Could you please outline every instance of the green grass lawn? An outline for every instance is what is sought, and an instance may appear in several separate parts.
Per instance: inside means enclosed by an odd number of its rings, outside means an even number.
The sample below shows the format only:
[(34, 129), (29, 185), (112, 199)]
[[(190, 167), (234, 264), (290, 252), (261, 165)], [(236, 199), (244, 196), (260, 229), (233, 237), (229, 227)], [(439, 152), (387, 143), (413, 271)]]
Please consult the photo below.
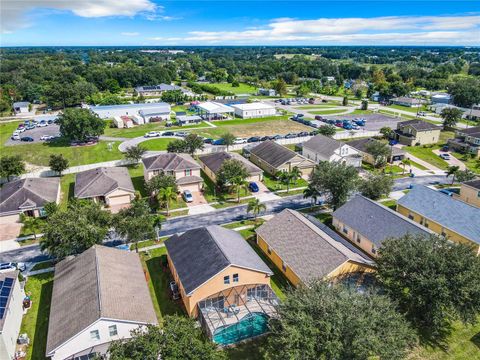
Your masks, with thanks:
[[(286, 190), (287, 186), (268, 174), (264, 174), (263, 181), (263, 182), (270, 191)], [(290, 189), (292, 189), (300, 187), (304, 187), (308, 185), (308, 182), (302, 178), (300, 178), (290, 184)]]
[(142, 162), (135, 167), (133, 165), (127, 166), (129, 174), (132, 180), (133, 186), (134, 184), (134, 189), (139, 192), (142, 197), (146, 197), (149, 195), (148, 194), (145, 188), (144, 174), (143, 173), (144, 168)]
[(324, 115), (335, 114), (344, 112), (349, 109), (342, 110), (344, 109), (340, 109), (336, 110), (323, 110), (313, 111), (309, 111), (309, 113), (319, 115)]
[(52, 260), (48, 260), (46, 261), (42, 261), (44, 262), (37, 263), (32, 267), (31, 271), (34, 271), (41, 270), (49, 268), (54, 267), (55, 264), (54, 263)]
[(25, 226), (22, 226), (19, 236), (20, 237), (28, 236), (30, 235), (37, 234), (37, 235), (43, 232), (43, 230), (46, 224), (46, 220), (42, 218), (37, 218), (36, 221), (35, 226), (32, 228), (25, 228)]
[(401, 110), (406, 111), (412, 113), (416, 115), (417, 111), (426, 111), (426, 109), (424, 106), (418, 107), (420, 108), (414, 107), (410, 107), (398, 105), (390, 105), (389, 107), (393, 109)]
[(474, 172), (479, 173), (480, 173), (480, 161), (479, 159), (471, 158), (470, 156), (462, 154), (456, 152), (452, 152), (451, 154), (458, 159), (463, 162), (468, 169)]
[(208, 85), (214, 86), (218, 88), (223, 91), (227, 91), (236, 94), (256, 94), (257, 92), (257, 88), (253, 86), (244, 83), (240, 83), (238, 87), (232, 87), (230, 83), (209, 83)]
[(149, 123), (144, 125), (136, 126), (129, 128), (116, 128), (106, 127), (104, 135), (109, 136), (123, 138), (132, 138), (144, 136), (146, 132), (155, 131), (172, 131), (188, 129), (209, 126), (203, 122), (198, 124), (182, 126), (178, 126), (166, 127), (164, 122), (156, 122), (154, 123)]
[(62, 176), (60, 181), (61, 191), (61, 198), (60, 207), (65, 208), (70, 200), (74, 198), (74, 190), (75, 178), (76, 174), (67, 174)]
[(257, 360), (264, 359), (264, 350), (266, 346), (268, 335), (250, 340), (243, 343), (238, 344), (234, 347), (225, 348), (224, 350), (229, 360)]
[(244, 220), (222, 225), (222, 227), (229, 229), (233, 229), (245, 226), (258, 226), (264, 223), (265, 221), (264, 219), (258, 218), (257, 218), (256, 222), (253, 220)]
[(289, 116), (287, 115), (282, 115), (278, 116), (273, 116), (258, 118), (241, 119), (239, 118), (228, 120), (226, 120), (212, 121), (213, 124), (219, 127), (225, 126), (240, 125), (253, 124), (265, 122), (284, 120), (288, 120)]
[(53, 272), (28, 277), (25, 288), (26, 294), (31, 296), (32, 302), (31, 307), (23, 318), (20, 333), (27, 333), (30, 340), (30, 344), (27, 350), (26, 360), (41, 360), (45, 359), (47, 335), (51, 300), (53, 285)]
[(426, 167), (412, 160), (410, 160), (410, 164), (415, 167), (421, 170), (429, 170)]
[(340, 106), (340, 105), (333, 104), (329, 103), (331, 104), (326, 103), (328, 104), (316, 104), (304, 105), (295, 107), (295, 109), (301, 110), (316, 109), (320, 109), (318, 110), (332, 108)]
[(173, 140), (169, 138), (155, 138), (157, 139), (153, 139), (145, 141), (141, 143), (142, 147), (150, 151), (163, 151), (167, 149), (167, 144)]
[(380, 202), (383, 205), (392, 209), (392, 210), (396, 210), (397, 201), (393, 199), (389, 200), (388, 200)]
[(418, 158), (427, 162), (440, 169), (445, 169), (448, 167), (448, 163), (435, 154), (432, 150), (441, 148), (440, 146), (436, 145), (432, 147), (414, 146), (407, 146), (402, 149), (406, 150), (409, 153)]

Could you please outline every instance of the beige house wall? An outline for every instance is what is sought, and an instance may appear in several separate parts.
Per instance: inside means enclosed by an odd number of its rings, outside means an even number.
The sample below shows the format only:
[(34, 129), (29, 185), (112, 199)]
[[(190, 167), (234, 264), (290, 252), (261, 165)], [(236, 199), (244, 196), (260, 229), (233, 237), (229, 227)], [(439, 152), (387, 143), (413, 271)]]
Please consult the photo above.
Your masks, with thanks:
[(373, 242), (364, 236), (354, 229), (352, 229), (335, 217), (333, 217), (332, 222), (333, 225), (337, 231), (339, 233), (349, 240), (353, 244), (358, 247), (370, 256), (375, 257), (377, 256), (377, 248)]
[(474, 188), (470, 186), (463, 184), (462, 183), (460, 190), (460, 194), (456, 198), (469, 204), (478, 207), (480, 207), (480, 190)]

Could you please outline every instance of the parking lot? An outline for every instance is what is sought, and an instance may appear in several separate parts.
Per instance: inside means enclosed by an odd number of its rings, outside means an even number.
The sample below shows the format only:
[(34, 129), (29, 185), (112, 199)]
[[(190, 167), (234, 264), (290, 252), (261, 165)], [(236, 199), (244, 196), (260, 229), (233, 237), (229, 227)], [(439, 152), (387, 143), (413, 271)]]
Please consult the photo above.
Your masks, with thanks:
[(384, 127), (389, 127), (396, 130), (398, 122), (405, 121), (405, 119), (392, 117), (382, 114), (365, 114), (363, 115), (351, 115), (329, 116), (324, 116), (325, 119), (332, 120), (351, 120), (361, 118), (365, 119), (366, 123), (363, 129), (367, 131), (377, 131)]
[[(45, 127), (37, 127), (30, 130), (26, 130), (18, 135), (21, 137), (30, 137), (34, 139), (34, 142), (29, 143), (44, 142), (44, 141), (39, 139), (44, 135), (49, 135), (54, 136), (59, 134), (59, 125), (51, 124)], [(4, 145), (8, 146), (12, 146), (21, 144), (25, 144), (27, 143), (19, 140), (12, 140), (10, 136)]]

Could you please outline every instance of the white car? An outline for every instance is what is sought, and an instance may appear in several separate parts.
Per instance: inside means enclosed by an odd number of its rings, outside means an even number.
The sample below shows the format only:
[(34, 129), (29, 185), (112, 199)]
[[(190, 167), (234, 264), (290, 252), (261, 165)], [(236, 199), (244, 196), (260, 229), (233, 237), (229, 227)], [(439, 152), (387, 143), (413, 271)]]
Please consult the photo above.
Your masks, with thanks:
[(160, 135), (160, 133), (155, 131), (151, 131), (147, 133), (143, 136), (146, 138), (153, 137), (159, 137)]
[(36, 126), (39, 127), (47, 127), (48, 125), (48, 123), (44, 121), (39, 122)]
[(20, 127), (22, 128), (17, 128), (14, 133), (16, 132), (18, 133), (22, 133), (26, 131), (25, 127)]
[(20, 140), (20, 138), (19, 133), (15, 133), (15, 131), (11, 137), (12, 140)]
[(48, 135), (45, 135), (41, 136), (40, 140), (44, 140), (45, 141), (54, 139), (54, 136)]
[(192, 193), (188, 190), (184, 190), (183, 195), (184, 200), (188, 203), (193, 202), (193, 197)]
[(243, 138), (236, 138), (233, 143), (236, 144), (243, 144), (247, 143), (247, 139)]

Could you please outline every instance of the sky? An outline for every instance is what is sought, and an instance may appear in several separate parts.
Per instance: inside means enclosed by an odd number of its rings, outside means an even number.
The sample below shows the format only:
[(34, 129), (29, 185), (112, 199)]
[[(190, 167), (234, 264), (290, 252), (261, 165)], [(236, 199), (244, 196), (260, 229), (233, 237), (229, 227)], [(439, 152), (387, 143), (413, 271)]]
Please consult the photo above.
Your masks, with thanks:
[(421, 1), (386, 0), (380, 1), (354, 1), (332, 0), (288, 1), (266, 0), (235, 1), (231, 0), (217, 1), (199, 0), (195, 1), (123, 0), (0, 0), (1, 31), (0, 46), (123, 46), (244, 45), (406, 45), (427, 46), (431, 45), (480, 46), (480, 0), (460, 1), (431, 0)]

